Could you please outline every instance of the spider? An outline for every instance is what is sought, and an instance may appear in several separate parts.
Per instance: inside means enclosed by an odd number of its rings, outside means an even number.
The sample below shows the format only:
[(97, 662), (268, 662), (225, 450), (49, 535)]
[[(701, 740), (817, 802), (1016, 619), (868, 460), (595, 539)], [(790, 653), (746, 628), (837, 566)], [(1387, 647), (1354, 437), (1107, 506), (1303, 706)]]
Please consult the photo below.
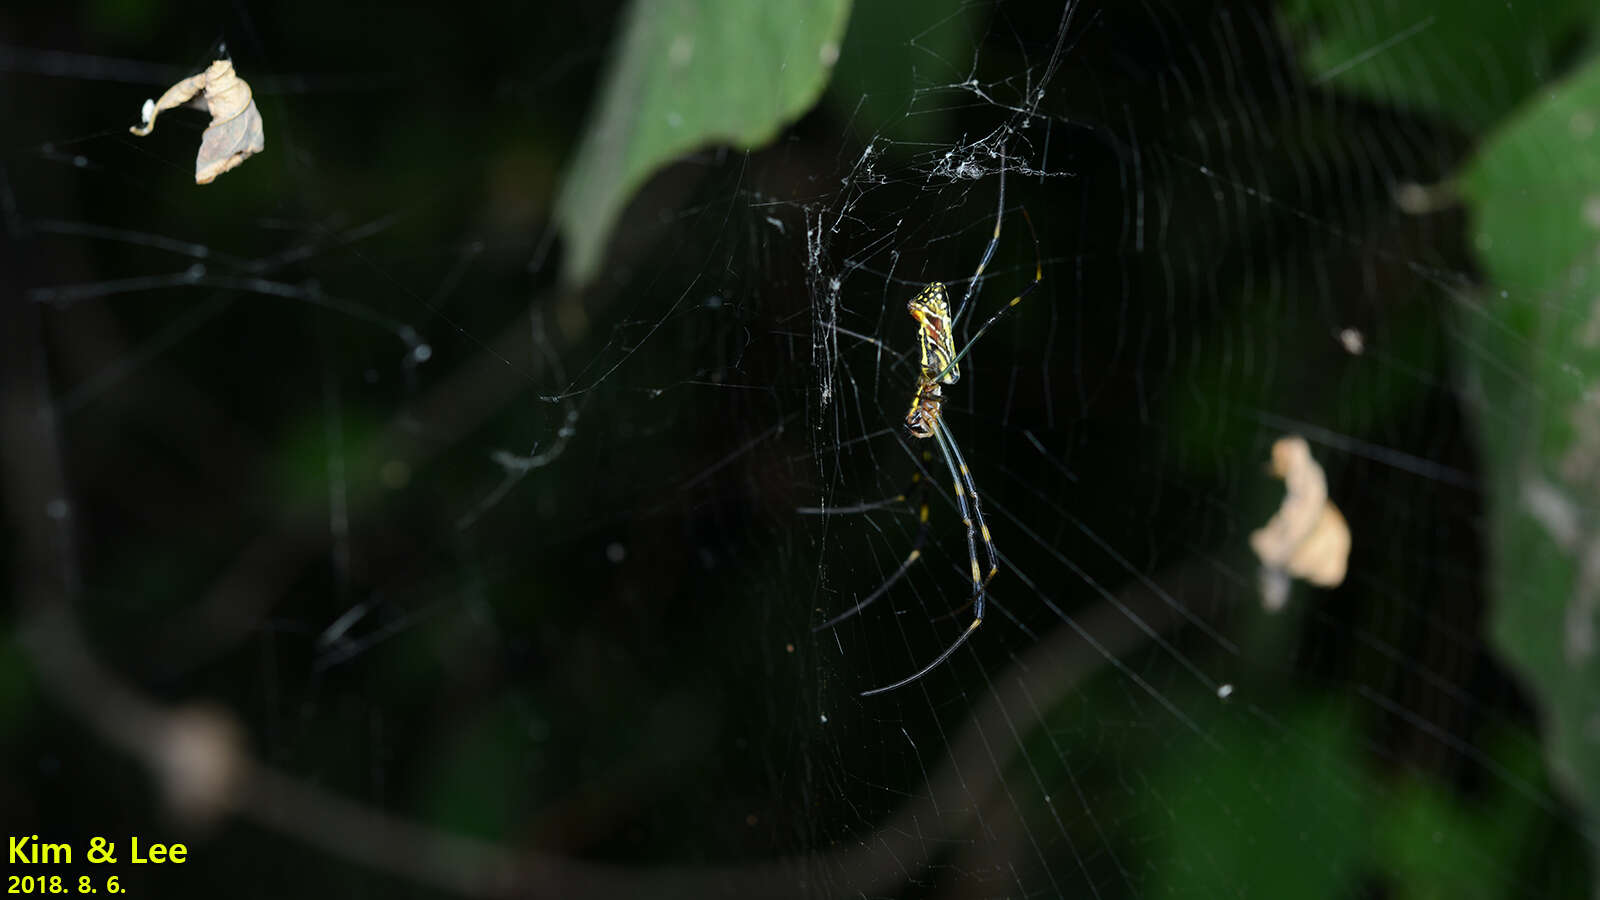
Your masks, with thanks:
[[(949, 297), (945, 284), (937, 281), (925, 285), (908, 303), (908, 312), (917, 323), (920, 360), (916, 391), (904, 423), (912, 439), (934, 439), (950, 473), (959, 512), (965, 525), (972, 584), (973, 621), (944, 651), (917, 672), (889, 685), (862, 692), (861, 697), (885, 693), (914, 683), (942, 664), (963, 645), (982, 623), (986, 607), (986, 586), (999, 570), (998, 557), (981, 508), (974, 480), (942, 414), (943, 386), (956, 384), (960, 377), (959, 363), (993, 324), (1017, 305), (1042, 281), (1042, 266), (1037, 235), (1025, 209), (1021, 210), (1034, 240), (1036, 255), (1035, 278), (1002, 308), (990, 317), (960, 351), (956, 352), (951, 326), (965, 311), (999, 242), (1005, 205), (1005, 164), (1001, 160), (998, 209), (993, 234), (969, 283), (966, 297), (953, 318), (950, 314)], [(910, 553), (885, 583), (853, 607), (816, 627), (815, 631), (826, 629), (860, 612), (877, 599), (919, 559), (929, 527), (929, 511), (926, 501), (920, 504), (919, 528)], [(976, 543), (981, 535), (988, 564), (986, 573), (980, 567)], [(915, 476), (914, 487), (921, 484), (921, 474)]]

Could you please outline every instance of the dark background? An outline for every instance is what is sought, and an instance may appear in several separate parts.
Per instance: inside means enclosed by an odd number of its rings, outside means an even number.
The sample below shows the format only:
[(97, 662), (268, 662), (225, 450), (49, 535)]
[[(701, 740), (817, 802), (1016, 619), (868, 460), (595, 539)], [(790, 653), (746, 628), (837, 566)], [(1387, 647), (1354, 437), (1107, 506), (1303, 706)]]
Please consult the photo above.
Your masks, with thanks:
[[(1313, 84), (1274, 5), (1082, 4), (1064, 27), (1059, 4), (1019, 2), (933, 8), (861, 3), (826, 97), (767, 148), (696, 152), (653, 179), (624, 215), (595, 285), (564, 287), (549, 207), (619, 27), (617, 3), (399, 8), (287, 3), (181, 7), (110, 1), (3, 11), (5, 259), (9, 632), (0, 654), (0, 802), (8, 832), (76, 843), (98, 834), (190, 843), (183, 867), (114, 869), (132, 897), (545, 895), (1576, 897), (1589, 895), (1589, 837), (1544, 770), (1537, 705), (1485, 646), (1484, 476), (1459, 381), (1462, 347), (1451, 296), (1478, 284), (1460, 207), (1405, 213), (1392, 187), (1440, 183), (1472, 150), (1468, 128)], [(924, 281), (968, 278), (993, 228), (1001, 146), (1008, 154), (1006, 228), (977, 309), (984, 316), (1027, 283), (1035, 261), (1021, 207), (1041, 239), (1045, 282), (968, 357), (946, 413), (983, 496), (1003, 564), (987, 626), (946, 667), (887, 697), (856, 696), (927, 661), (962, 627), (966, 552), (942, 464), (903, 436), (913, 330), (902, 304)], [(1306, 433), (1356, 538), (1349, 580), (1334, 592), (1296, 586), (1286, 613), (1264, 614), (1246, 541), (1282, 497), (1263, 469), (1273, 439)], [(206, 65), (220, 39), (256, 92), (268, 150), (206, 188), (190, 183), (202, 114), (169, 112), (150, 138), (127, 135), (144, 98)], [(239, 738), (199, 745), (234, 775), (226, 809), (175, 809), (157, 757), (180, 720)], [(912, 503), (864, 513), (809, 511), (893, 499), (925, 464), (933, 521), (927, 556), (875, 606), (831, 631), (810, 630), (893, 574), (918, 530)], [(502, 453), (548, 455), (519, 478), (495, 461)], [(1346, 327), (1367, 337), (1361, 356), (1337, 340)]]

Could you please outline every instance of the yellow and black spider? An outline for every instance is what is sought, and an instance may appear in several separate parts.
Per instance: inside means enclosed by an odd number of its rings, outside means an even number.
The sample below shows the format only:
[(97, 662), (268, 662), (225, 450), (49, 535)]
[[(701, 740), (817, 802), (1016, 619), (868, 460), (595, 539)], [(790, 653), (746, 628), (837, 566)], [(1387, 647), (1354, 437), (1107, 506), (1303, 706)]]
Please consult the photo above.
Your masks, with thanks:
[[(1035, 278), (979, 328), (961, 351), (956, 353), (952, 329), (966, 305), (951, 317), (947, 288), (942, 282), (930, 282), (908, 302), (908, 310), (917, 323), (920, 360), (916, 393), (905, 421), (910, 436), (919, 439), (934, 438), (951, 476), (957, 503), (966, 531), (972, 586), (973, 621), (954, 642), (918, 672), (891, 684), (863, 692), (862, 697), (891, 691), (917, 681), (949, 658), (982, 623), (986, 607), (986, 586), (998, 571), (998, 559), (971, 474), (942, 416), (942, 386), (955, 384), (960, 378), (959, 363), (993, 324), (1017, 305), (1042, 281), (1042, 263), (1036, 234), (1024, 208), (1022, 212), (1035, 242), (1036, 266)], [(920, 505), (920, 525), (910, 553), (885, 583), (853, 607), (818, 626), (814, 630), (826, 629), (862, 611), (899, 579), (920, 556), (929, 526), (929, 511), (925, 501)], [(974, 294), (999, 241), (1005, 205), (1005, 165), (1001, 161), (998, 210), (993, 235), (969, 283), (968, 296)], [(977, 537), (981, 536), (988, 563), (987, 573), (980, 569), (977, 547)]]

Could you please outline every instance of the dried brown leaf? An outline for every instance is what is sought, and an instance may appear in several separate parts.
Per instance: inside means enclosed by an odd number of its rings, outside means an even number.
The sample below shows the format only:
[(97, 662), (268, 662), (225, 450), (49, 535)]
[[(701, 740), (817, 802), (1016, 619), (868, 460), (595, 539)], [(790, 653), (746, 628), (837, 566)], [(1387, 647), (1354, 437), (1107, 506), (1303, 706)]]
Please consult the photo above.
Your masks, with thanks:
[(1281, 608), (1287, 596), (1287, 577), (1299, 578), (1321, 587), (1336, 587), (1344, 580), (1351, 543), (1351, 534), (1345, 519), (1328, 497), (1325, 473), (1312, 457), (1306, 441), (1297, 435), (1275, 441), (1272, 452), (1271, 473), (1286, 482), (1286, 496), (1279, 510), (1264, 527), (1252, 533), (1249, 543), (1266, 570), (1263, 580), (1263, 603), (1270, 611)]
[(216, 60), (204, 72), (183, 80), (169, 88), (158, 100), (146, 101), (141, 125), (129, 129), (134, 135), (144, 136), (152, 131), (157, 116), (163, 111), (182, 106), (199, 96), (211, 117), (211, 122), (203, 134), (201, 146), (197, 155), (195, 179), (197, 184), (207, 184), (221, 174), (238, 166), (248, 157), (265, 149), (263, 125), (248, 83), (235, 73), (230, 60)]

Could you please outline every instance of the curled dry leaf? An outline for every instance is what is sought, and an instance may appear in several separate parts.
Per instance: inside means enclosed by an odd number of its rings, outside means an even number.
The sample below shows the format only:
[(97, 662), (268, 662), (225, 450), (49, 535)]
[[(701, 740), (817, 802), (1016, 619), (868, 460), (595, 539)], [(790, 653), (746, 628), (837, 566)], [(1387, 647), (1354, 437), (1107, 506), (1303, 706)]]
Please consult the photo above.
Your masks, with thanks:
[(1311, 455), (1307, 442), (1297, 435), (1279, 439), (1273, 446), (1271, 468), (1273, 476), (1284, 480), (1287, 493), (1280, 508), (1264, 527), (1252, 533), (1249, 543), (1263, 565), (1263, 605), (1270, 611), (1280, 610), (1286, 601), (1289, 578), (1300, 578), (1320, 587), (1336, 587), (1344, 580), (1352, 538), (1344, 517), (1329, 499), (1324, 472)]
[(250, 156), (265, 149), (263, 126), (248, 83), (237, 76), (230, 60), (216, 60), (202, 73), (180, 81), (169, 89), (157, 100), (144, 102), (141, 125), (129, 128), (133, 134), (143, 136), (150, 133), (160, 112), (186, 104), (199, 95), (211, 117), (210, 125), (205, 130), (197, 157), (195, 179), (197, 184), (207, 184), (223, 173), (237, 166)]

